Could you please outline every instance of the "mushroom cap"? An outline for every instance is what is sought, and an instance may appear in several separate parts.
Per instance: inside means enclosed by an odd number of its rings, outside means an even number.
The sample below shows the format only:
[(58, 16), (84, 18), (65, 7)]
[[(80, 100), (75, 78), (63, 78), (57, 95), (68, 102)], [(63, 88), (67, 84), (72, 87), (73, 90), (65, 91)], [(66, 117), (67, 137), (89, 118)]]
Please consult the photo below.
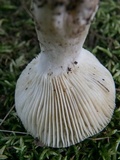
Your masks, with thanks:
[(15, 104), (18, 115), (27, 131), (34, 137), (37, 137), (41, 142), (47, 146), (58, 148), (63, 147), (67, 147), (78, 143), (89, 137), (94, 135), (98, 133), (104, 129), (110, 121), (115, 107), (115, 87), (113, 79), (109, 72), (88, 50), (82, 49), (80, 56), (77, 60), (73, 62), (73, 67), (65, 69), (60, 67), (57, 74), (57, 72), (53, 70), (52, 73), (44, 72), (45, 73), (40, 72), (39, 67), (40, 55), (36, 58), (31, 61), (27, 66), (20, 76), (17, 82), (15, 94)]

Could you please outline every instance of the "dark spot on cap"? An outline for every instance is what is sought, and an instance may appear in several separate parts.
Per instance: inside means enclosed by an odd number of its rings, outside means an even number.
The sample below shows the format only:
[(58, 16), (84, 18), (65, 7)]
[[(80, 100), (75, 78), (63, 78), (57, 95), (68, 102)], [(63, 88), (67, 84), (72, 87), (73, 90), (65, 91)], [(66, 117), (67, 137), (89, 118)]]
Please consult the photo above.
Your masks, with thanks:
[(54, 73), (52, 72), (48, 73), (48, 75), (50, 76)]
[(65, 3), (61, 1), (57, 1), (59, 2), (53, 2), (52, 8), (53, 7), (54, 8), (63, 6)]
[(68, 67), (68, 71), (71, 71), (71, 69), (72, 68)]
[(70, 3), (66, 6), (66, 10), (69, 11), (74, 10), (76, 8), (76, 4), (74, 3)]
[(59, 45), (60, 46), (62, 46), (61, 42)]
[(67, 69), (67, 75), (70, 71), (72, 74), (71, 69), (69, 66)]
[(38, 8), (45, 7), (43, 6), (47, 4), (47, 0), (38, 0), (37, 2), (38, 2), (37, 6)]
[(79, 22), (79, 18), (75, 18), (77, 19), (73, 19), (73, 23), (76, 24), (80, 23)]
[(74, 64), (78, 64), (78, 62), (76, 61), (74, 61)]
[(55, 15), (60, 16), (62, 14), (60, 12), (56, 12)]

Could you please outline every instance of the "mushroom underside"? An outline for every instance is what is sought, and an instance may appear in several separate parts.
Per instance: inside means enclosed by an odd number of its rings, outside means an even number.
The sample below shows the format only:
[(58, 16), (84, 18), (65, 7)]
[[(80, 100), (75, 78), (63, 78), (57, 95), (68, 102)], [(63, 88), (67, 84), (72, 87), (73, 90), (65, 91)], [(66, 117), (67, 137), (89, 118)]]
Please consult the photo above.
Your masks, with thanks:
[(111, 75), (107, 69), (101, 65), (99, 61), (90, 53), (86, 52), (81, 58), (80, 63), (75, 65), (72, 69), (61, 74), (56, 76), (46, 75), (42, 75), (38, 72), (37, 68), (39, 63), (39, 57), (35, 58), (25, 69), (18, 80), (16, 87), (15, 98), (15, 103), (17, 112), (23, 124), (27, 131), (35, 137), (38, 137), (39, 140), (47, 146), (56, 147), (56, 148), (63, 147), (67, 147), (74, 144), (78, 143), (91, 136), (98, 133), (105, 128), (110, 121), (114, 110), (115, 104), (115, 89), (113, 80)]

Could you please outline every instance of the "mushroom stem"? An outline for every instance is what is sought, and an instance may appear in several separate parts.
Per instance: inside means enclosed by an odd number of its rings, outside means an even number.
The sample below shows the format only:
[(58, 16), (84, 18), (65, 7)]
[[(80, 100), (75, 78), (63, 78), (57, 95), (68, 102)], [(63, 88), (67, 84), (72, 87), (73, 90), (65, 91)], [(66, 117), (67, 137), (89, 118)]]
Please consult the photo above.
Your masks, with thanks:
[(42, 68), (42, 71), (47, 74), (49, 70), (52, 70), (56, 76), (56, 72), (58, 72), (58, 67), (63, 73), (69, 66), (71, 69), (73, 63), (78, 60), (77, 64), (78, 63), (80, 58), (79, 58), (83, 44), (87, 35), (90, 25), (90, 23), (93, 18), (98, 7), (98, 0), (94, 0), (90, 3), (88, 3), (88, 0), (81, 1), (77, 0), (73, 1), (63, 0), (62, 1), (58, 0), (54, 1), (50, 0), (46, 1), (42, 1), (34, 0), (32, 4), (32, 10), (35, 22), (35, 25), (38, 38), (40, 45), (41, 50), (40, 61), (40, 66), (38, 67)]

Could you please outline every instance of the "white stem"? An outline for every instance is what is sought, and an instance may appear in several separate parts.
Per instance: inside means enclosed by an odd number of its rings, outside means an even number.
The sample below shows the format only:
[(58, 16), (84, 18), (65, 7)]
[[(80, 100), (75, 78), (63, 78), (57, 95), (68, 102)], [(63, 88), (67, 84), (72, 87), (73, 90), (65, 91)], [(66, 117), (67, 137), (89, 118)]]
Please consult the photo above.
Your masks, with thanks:
[(40, 69), (42, 66), (42, 70), (44, 73), (49, 71), (47, 70), (55, 70), (56, 66), (58, 70), (61, 66), (66, 69), (79, 58), (82, 48), (90, 26), (90, 23), (94, 16), (97, 8), (98, 0), (93, 0), (89, 5), (88, 0), (71, 2), (70, 0), (65, 1), (67, 0), (59, 1), (60, 0), (52, 1), (47, 0), (45, 4), (44, 1), (42, 1), (34, 0), (33, 5), (33, 13), (35, 22), (36, 30), (41, 49), (40, 62)]

